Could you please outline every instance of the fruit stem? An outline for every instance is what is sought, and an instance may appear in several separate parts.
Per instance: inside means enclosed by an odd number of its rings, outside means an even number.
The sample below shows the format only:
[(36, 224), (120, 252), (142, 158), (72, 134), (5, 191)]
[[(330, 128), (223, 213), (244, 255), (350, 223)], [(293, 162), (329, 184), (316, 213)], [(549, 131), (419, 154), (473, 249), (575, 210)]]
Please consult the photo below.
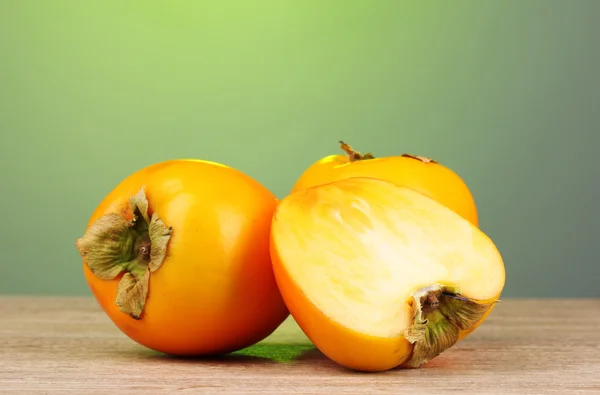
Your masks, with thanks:
[(370, 153), (361, 154), (360, 152), (355, 150), (348, 144), (343, 141), (339, 141), (340, 147), (340, 148), (346, 152), (351, 162), (362, 160), (374, 159), (375, 157)]
[(173, 228), (167, 228), (155, 212), (150, 219), (148, 212), (148, 203), (143, 187), (137, 194), (130, 199), (130, 207), (133, 214), (133, 219), (128, 221), (117, 213), (108, 213), (92, 223), (83, 237), (77, 240), (76, 246), (86, 265), (95, 276), (102, 280), (113, 280), (123, 274), (119, 282), (115, 304), (120, 307), (120, 310), (135, 319), (140, 319), (143, 311), (148, 292), (150, 273), (159, 269), (165, 259), (168, 242)]

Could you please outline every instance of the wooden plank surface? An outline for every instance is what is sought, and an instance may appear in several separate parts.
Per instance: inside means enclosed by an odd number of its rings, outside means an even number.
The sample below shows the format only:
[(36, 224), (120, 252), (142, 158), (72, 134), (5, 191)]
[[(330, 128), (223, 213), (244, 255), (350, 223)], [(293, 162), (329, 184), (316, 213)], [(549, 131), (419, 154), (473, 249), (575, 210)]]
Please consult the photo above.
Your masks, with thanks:
[(208, 360), (170, 358), (150, 351), (130, 340), (118, 331), (90, 298), (5, 297), (0, 297), (0, 394), (44, 393), (77, 394), (96, 393), (145, 394), (197, 393), (218, 394), (276, 394), (299, 393), (355, 394), (450, 393), (473, 394), (600, 394), (600, 300), (504, 300), (475, 333), (422, 368), (415, 370), (396, 370), (374, 374), (351, 372), (330, 361), (314, 348), (292, 320), (288, 320), (268, 339), (236, 354)]

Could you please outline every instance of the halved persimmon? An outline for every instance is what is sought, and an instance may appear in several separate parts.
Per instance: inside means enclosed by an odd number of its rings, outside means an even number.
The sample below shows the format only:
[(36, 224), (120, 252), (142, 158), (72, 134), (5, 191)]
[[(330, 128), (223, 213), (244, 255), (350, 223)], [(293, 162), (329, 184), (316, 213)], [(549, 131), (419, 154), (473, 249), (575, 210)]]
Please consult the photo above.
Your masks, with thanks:
[(456, 172), (434, 160), (423, 156), (406, 154), (383, 157), (376, 157), (370, 153), (362, 154), (344, 142), (339, 142), (346, 155), (330, 155), (315, 162), (304, 171), (293, 186), (292, 193), (306, 188), (352, 177), (365, 177), (382, 179), (401, 186), (409, 187), (426, 195), (445, 205), (456, 212), (478, 227), (478, 215), (475, 201), (470, 190), (464, 181)]
[(379, 179), (357, 177), (345, 179), (302, 190), (287, 196), (280, 202), (274, 216), (271, 235), (271, 250), (276, 280), (290, 312), (302, 330), (325, 355), (345, 367), (363, 371), (383, 371), (397, 366), (419, 367), (453, 345), (481, 324), (499, 298), (505, 282), (504, 262), (492, 240), (478, 228), (449, 208), (420, 192)]
[(155, 164), (134, 173), (121, 182), (100, 204), (92, 214), (85, 235), (76, 243), (83, 260), (83, 270), (90, 289), (104, 311), (123, 332), (138, 343), (161, 352), (178, 355), (202, 355), (232, 352), (258, 342), (274, 331), (289, 314), (280, 295), (273, 274), (269, 251), (269, 239), (272, 215), (277, 203), (276, 197), (260, 183), (239, 171), (220, 164), (197, 160), (173, 160)]

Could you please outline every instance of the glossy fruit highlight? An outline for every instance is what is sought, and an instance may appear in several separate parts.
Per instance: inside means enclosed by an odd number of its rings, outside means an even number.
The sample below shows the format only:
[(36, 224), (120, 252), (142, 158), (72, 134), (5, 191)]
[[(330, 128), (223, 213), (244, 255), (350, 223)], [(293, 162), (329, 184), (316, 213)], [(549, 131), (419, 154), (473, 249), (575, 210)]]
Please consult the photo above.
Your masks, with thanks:
[(299, 177), (292, 189), (292, 193), (306, 188), (352, 177), (365, 177), (382, 179), (393, 183), (397, 185), (409, 187), (426, 195), (443, 204), (459, 214), (478, 227), (478, 215), (476, 205), (470, 190), (458, 174), (434, 160), (422, 156), (406, 154), (395, 156), (376, 158), (370, 153), (362, 154), (344, 142), (340, 142), (342, 148), (348, 155), (330, 155), (315, 162)]
[(83, 270), (90, 289), (104, 311), (123, 332), (138, 343), (161, 352), (178, 355), (202, 355), (232, 352), (258, 342), (274, 331), (289, 314), (276, 286), (269, 253), (269, 239), (272, 215), (277, 203), (276, 197), (258, 182), (239, 171), (217, 163), (195, 160), (173, 160), (152, 165), (129, 176), (108, 194), (92, 214), (85, 235), (76, 242), (83, 259)]
[(452, 346), (482, 323), (498, 300), (505, 282), (505, 270), (501, 256), (491, 239), (471, 223), (440, 203), (412, 189), (377, 179), (357, 177), (345, 179), (296, 192), (283, 199), (276, 210), (271, 231), (271, 255), (279, 288), (292, 315), (304, 332), (327, 357), (348, 368), (363, 371), (382, 371), (399, 366), (419, 367)]

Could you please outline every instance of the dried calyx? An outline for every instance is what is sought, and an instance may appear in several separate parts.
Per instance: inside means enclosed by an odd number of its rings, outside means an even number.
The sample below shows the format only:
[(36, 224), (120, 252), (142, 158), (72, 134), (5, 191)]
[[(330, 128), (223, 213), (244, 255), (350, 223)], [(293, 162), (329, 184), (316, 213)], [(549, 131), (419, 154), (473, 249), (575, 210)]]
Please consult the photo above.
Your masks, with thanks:
[(408, 154), (406, 153), (401, 155), (403, 157), (409, 158), (413, 159), (418, 160), (424, 163), (437, 163), (436, 161), (430, 158), (424, 156)]
[(355, 150), (348, 144), (342, 141), (339, 141), (340, 145), (340, 148), (346, 152), (351, 162), (356, 161), (362, 160), (375, 159), (375, 157), (370, 153), (361, 154), (360, 152)]
[[(363, 154), (356, 150), (351, 146), (343, 141), (339, 141), (341, 149), (345, 151), (348, 156), (349, 160), (352, 162), (364, 160), (375, 159), (374, 155), (370, 152)], [(436, 161), (430, 158), (423, 156), (405, 153), (400, 156), (413, 159), (418, 160), (424, 163), (437, 163)]]
[(421, 366), (455, 344), (458, 340), (460, 332), (472, 328), (498, 300), (487, 303), (480, 303), (461, 296), (459, 289), (440, 285), (434, 285), (420, 289), (412, 295), (412, 306), (414, 314), (413, 325), (404, 332), (404, 336), (413, 346), (412, 356), (405, 363), (406, 367), (416, 368)]
[(76, 246), (85, 263), (93, 274), (103, 280), (112, 280), (123, 274), (119, 282), (115, 304), (120, 307), (120, 310), (135, 319), (141, 318), (148, 293), (150, 274), (160, 268), (166, 256), (168, 242), (171, 236), (172, 228), (166, 226), (155, 212), (150, 219), (148, 212), (148, 202), (143, 187), (137, 194), (130, 199), (130, 206), (133, 213), (133, 219), (128, 221), (118, 214), (110, 213), (103, 216), (94, 222), (83, 237), (77, 240)]

